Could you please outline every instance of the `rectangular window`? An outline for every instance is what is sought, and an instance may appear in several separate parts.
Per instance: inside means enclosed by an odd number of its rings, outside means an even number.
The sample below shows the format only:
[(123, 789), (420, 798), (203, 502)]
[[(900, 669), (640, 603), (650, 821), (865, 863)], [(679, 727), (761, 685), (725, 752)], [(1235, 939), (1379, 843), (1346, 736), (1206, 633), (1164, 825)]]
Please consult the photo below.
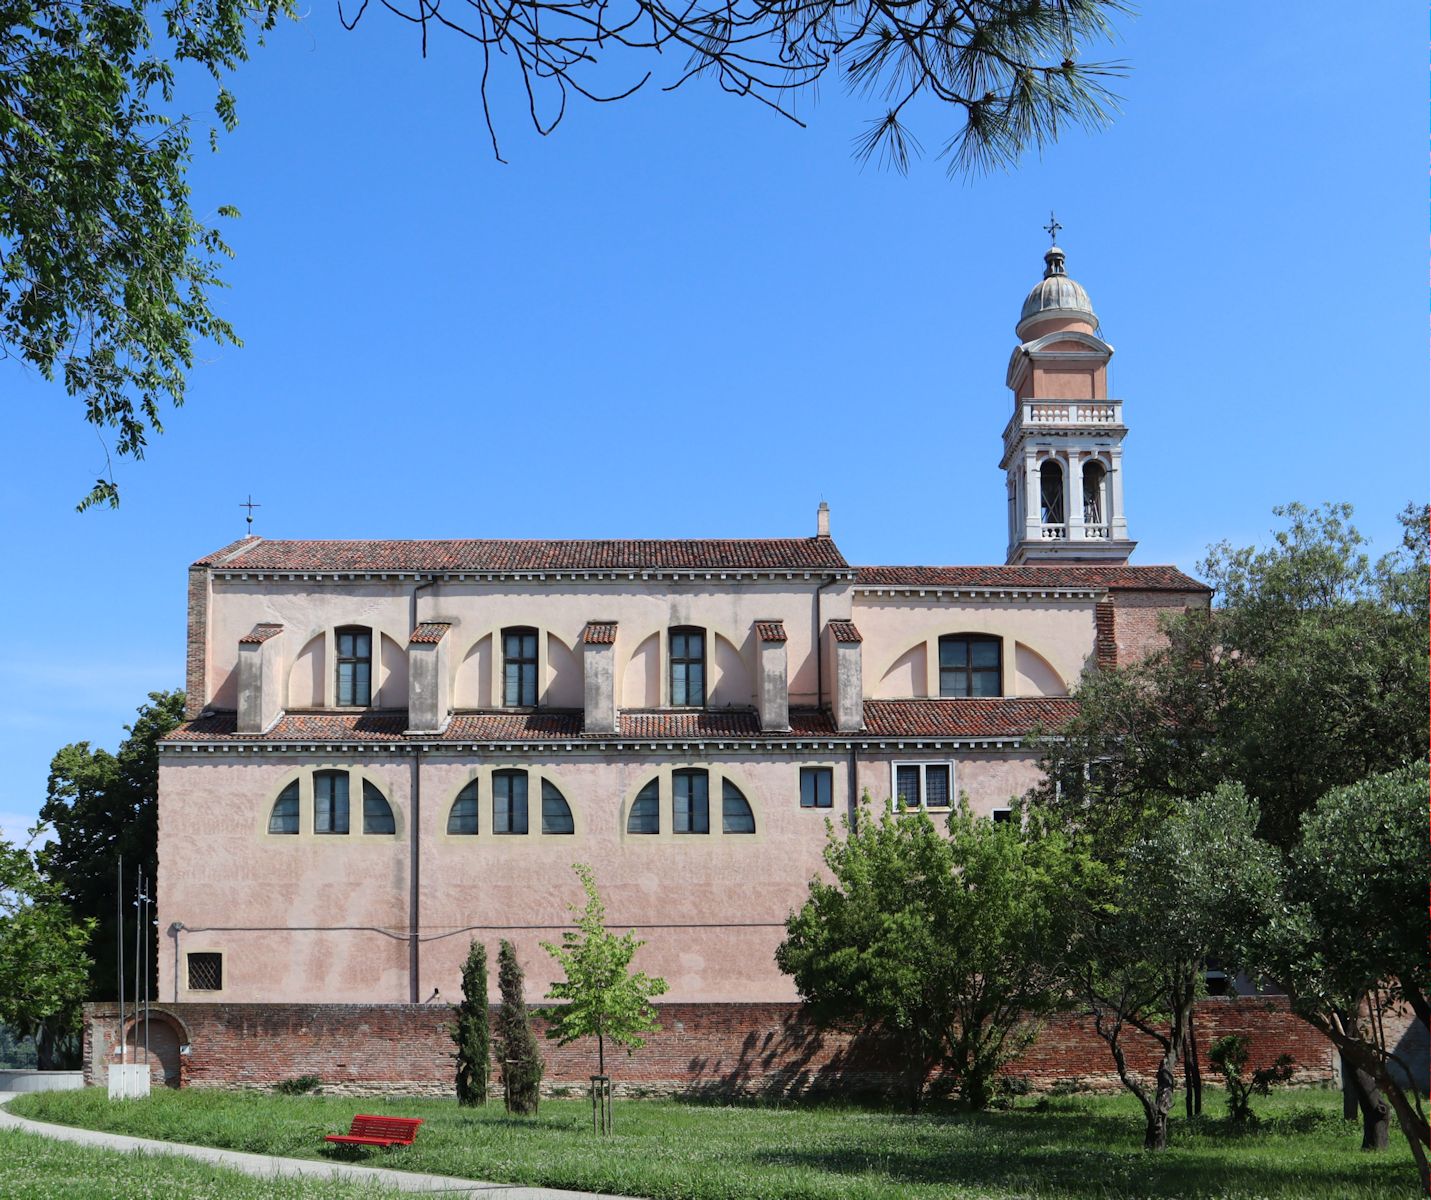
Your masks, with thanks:
[(537, 703), (537, 672), (538, 668), (537, 633), (532, 629), (511, 629), (503, 631), (504, 674), (504, 704), (509, 706), (534, 707)]
[(832, 795), (833, 769), (828, 767), (801, 767), (800, 772), (800, 807), (805, 808), (832, 808)]
[(493, 831), (497, 834), (528, 834), (528, 815), (527, 776), (525, 772), (495, 773), (493, 779)]
[(1001, 642), (997, 638), (973, 636), (948, 636), (939, 638), (940, 697), (996, 697), (1002, 695), (1001, 662)]
[(996, 808), (991, 811), (991, 819), (996, 823), (1006, 823), (1012, 820), (1012, 811), (1008, 808)]
[(704, 662), (704, 630), (683, 628), (671, 630), (669, 635), (670, 655), (670, 705), (678, 707), (703, 707), (705, 703)]
[(708, 776), (703, 770), (673, 773), (673, 813), (674, 833), (705, 834), (709, 832)]
[(922, 807), (936, 809), (950, 808), (952, 792), (952, 769), (949, 763), (919, 763), (915, 764), (897, 764), (894, 769), (894, 794), (896, 802), (907, 808)]
[(337, 705), (342, 706), (368, 706), (371, 702), (371, 635), (369, 630), (360, 628), (337, 629)]
[(349, 778), (347, 772), (335, 771), (315, 772), (314, 779), (314, 832), (318, 834), (347, 834), (349, 830)]
[(203, 952), (187, 954), (188, 980), (188, 990), (219, 991), (223, 986), (223, 968), (221, 953)]

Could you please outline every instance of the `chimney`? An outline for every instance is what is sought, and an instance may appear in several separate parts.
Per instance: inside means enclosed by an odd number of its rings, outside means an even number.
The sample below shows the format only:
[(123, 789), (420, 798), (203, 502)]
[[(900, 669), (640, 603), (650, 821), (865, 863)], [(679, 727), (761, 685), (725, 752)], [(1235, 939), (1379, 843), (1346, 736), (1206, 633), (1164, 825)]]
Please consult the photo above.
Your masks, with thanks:
[(615, 661), (615, 645), (618, 629), (617, 621), (589, 620), (583, 631), (582, 644), (584, 691), (584, 732), (612, 734), (617, 731)]
[(238, 641), (238, 699), (236, 732), (254, 734), (265, 732), (282, 714), (283, 708), (280, 691), (285, 674), (282, 658), (283, 625), (274, 623), (260, 623)]
[(817, 536), (823, 538), (830, 538), (830, 527), (829, 506), (826, 501), (821, 500), (817, 512)]
[(411, 732), (434, 732), (445, 728), (450, 715), (451, 705), (449, 668), (450, 622), (428, 621), (417, 624), (410, 636), (408, 651), (409, 682), (408, 725)]

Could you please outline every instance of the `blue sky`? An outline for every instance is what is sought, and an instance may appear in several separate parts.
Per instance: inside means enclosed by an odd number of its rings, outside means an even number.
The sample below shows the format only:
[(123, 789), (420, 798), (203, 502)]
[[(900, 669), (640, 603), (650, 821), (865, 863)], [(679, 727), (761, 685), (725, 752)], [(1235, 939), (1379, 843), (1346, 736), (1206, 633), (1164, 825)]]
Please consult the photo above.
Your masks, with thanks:
[[(511, 88), (497, 94), (507, 165), (493, 161), (475, 96), (479, 63), (466, 44), (436, 36), (424, 61), (411, 30), (377, 12), (346, 34), (328, 3), (275, 33), (233, 80), (242, 124), (214, 156), (200, 149), (191, 175), (199, 211), (236, 204), (230, 286), (218, 301), (246, 345), (208, 349), (144, 464), (118, 464), (124, 504), (117, 512), (72, 512), (105, 458), (76, 401), (9, 361), (0, 362), (12, 447), (1, 484), (9, 584), (0, 601), (13, 643), (1, 662), (1, 828), (17, 836), (42, 804), (50, 755), (71, 740), (113, 746), (147, 691), (182, 684), (185, 565), (244, 532), (240, 500), (253, 493), (257, 532), (273, 537), (776, 536), (813, 533), (818, 499), (830, 501), (837, 543), (855, 563), (1002, 562), (1005, 530), (998, 439), (1011, 404), (1002, 382), (1021, 298), (1040, 276), (1048, 210), (1057, 209), (1070, 273), (1088, 288), (1113, 346), (1112, 392), (1126, 401), (1127, 505), (1139, 562), (1193, 566), (1208, 542), (1264, 539), (1275, 503), (1347, 499), (1381, 549), (1394, 544), (1398, 509), (1427, 495), (1425, 79), (1423, 14), (1396, 4), (1348, 22), (1345, 7), (1161, 4), (1120, 22), (1124, 112), (1107, 132), (1071, 135), (1008, 173), (953, 183), (933, 158), (903, 176), (858, 165), (849, 150), (874, 106), (826, 82), (802, 129), (703, 83), (605, 106), (577, 105), (551, 138), (535, 137)], [(926, 147), (942, 143), (937, 112), (916, 126)]]

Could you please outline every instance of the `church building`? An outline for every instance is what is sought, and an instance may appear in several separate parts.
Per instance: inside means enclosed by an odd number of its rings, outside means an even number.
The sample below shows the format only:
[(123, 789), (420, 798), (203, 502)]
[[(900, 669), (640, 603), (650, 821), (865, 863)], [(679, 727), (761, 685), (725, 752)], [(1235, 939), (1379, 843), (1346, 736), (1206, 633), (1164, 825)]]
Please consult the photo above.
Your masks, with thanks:
[(1039, 775), (1026, 735), (1066, 721), (1081, 673), (1134, 660), (1158, 640), (1160, 614), (1209, 603), (1209, 589), (1172, 566), (1135, 565), (1124, 495), (1124, 403), (1106, 392), (1110, 355), (1087, 292), (1066, 273), (1064, 252), (1055, 246), (1022, 306), (1006, 380), (1012, 401), (997, 460), (1007, 479), (1007, 560), (990, 566), (851, 565), (839, 550), (823, 503), (809, 537), (697, 540), (242, 540), (201, 557), (188, 571), (187, 721), (160, 746), (158, 914), (161, 1004), (399, 1005), (456, 1000), (469, 941), (515, 943), (533, 1001), (547, 993), (553, 965), (539, 943), (558, 940), (582, 894), (570, 865), (591, 864), (613, 925), (646, 939), (636, 965), (669, 981), (671, 1004), (793, 1002), (796, 992), (773, 962), (787, 919), (820, 869), (828, 819), (850, 813), (862, 797), (945, 810), (963, 793), (976, 813), (998, 821)]

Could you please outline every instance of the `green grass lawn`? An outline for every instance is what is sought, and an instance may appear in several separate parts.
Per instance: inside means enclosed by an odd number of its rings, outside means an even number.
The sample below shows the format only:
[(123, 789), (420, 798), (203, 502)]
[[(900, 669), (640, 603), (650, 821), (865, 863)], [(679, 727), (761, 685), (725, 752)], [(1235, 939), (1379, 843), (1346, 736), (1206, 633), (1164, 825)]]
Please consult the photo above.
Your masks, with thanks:
[(590, 1107), (582, 1100), (545, 1101), (537, 1119), (508, 1118), (499, 1102), (463, 1111), (452, 1100), (394, 1100), (185, 1091), (111, 1104), (101, 1089), (23, 1095), (9, 1106), (17, 1115), (150, 1137), (302, 1157), (324, 1157), (322, 1134), (343, 1129), (360, 1110), (425, 1119), (413, 1148), (363, 1153), (356, 1161), (491, 1181), (550, 1185), (672, 1200), (721, 1200), (754, 1197), (776, 1200), (887, 1200), (928, 1197), (978, 1197), (993, 1200), (1191, 1200), (1280, 1198), (1346, 1200), (1414, 1197), (1420, 1194), (1409, 1152), (1398, 1136), (1387, 1154), (1362, 1154), (1358, 1125), (1340, 1120), (1340, 1094), (1323, 1091), (1287, 1091), (1259, 1102), (1263, 1123), (1255, 1132), (1232, 1131), (1221, 1118), (1221, 1094), (1208, 1089), (1208, 1109), (1219, 1113), (1193, 1124), (1174, 1119), (1171, 1149), (1155, 1156), (1141, 1151), (1141, 1115), (1131, 1097), (1068, 1097), (997, 1113), (910, 1115), (848, 1106), (725, 1107), (640, 1100), (616, 1102), (616, 1135), (600, 1140), (590, 1132)]
[(385, 1200), (401, 1194), (390, 1189), (311, 1179), (252, 1178), (239, 1173), (172, 1156), (99, 1150), (65, 1143), (20, 1131), (0, 1130), (0, 1196), (40, 1200), (289, 1200)]

